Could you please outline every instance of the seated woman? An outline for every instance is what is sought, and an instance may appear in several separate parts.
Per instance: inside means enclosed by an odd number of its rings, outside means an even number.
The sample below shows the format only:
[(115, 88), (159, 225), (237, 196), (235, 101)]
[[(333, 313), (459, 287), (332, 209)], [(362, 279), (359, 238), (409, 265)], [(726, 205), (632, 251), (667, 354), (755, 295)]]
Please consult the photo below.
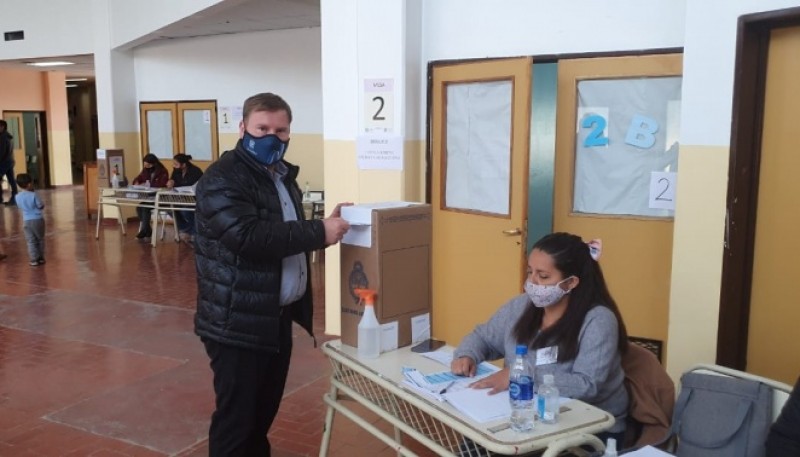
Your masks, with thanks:
[(561, 396), (577, 399), (602, 409), (615, 416), (616, 422), (607, 432), (597, 436), (604, 442), (609, 436), (622, 443), (628, 406), (628, 396), (623, 383), (624, 373), (621, 367), (621, 357), (628, 345), (626, 329), (616, 304), (608, 290), (599, 263), (599, 242), (584, 243), (579, 236), (566, 233), (553, 233), (542, 238), (534, 245), (528, 259), (528, 277), (524, 285), (525, 293), (513, 298), (496, 312), (487, 323), (479, 325), (461, 343), (455, 351), (451, 369), (454, 374), (473, 376), (479, 362), (505, 357), (505, 369), (472, 384), (472, 388), (490, 388), (493, 394), (509, 388), (509, 370), (514, 361), (516, 344), (527, 344), (532, 350), (528, 353), (538, 386), (545, 374), (552, 374)]
[[(167, 170), (157, 157), (153, 154), (146, 154), (143, 159), (143, 168), (139, 175), (134, 178), (132, 182), (133, 185), (144, 185), (153, 188), (160, 188), (165, 187), (169, 178)], [(140, 229), (135, 238), (141, 239), (152, 236), (152, 231), (150, 223), (152, 208), (141, 204), (137, 208), (137, 212), (140, 222)]]
[[(192, 156), (180, 153), (173, 157), (173, 171), (170, 180), (166, 182), (166, 187), (170, 189), (178, 187), (192, 186), (198, 181), (204, 172), (198, 167), (191, 163)], [(191, 239), (195, 232), (193, 211), (181, 211), (179, 210), (175, 212), (176, 224), (182, 240), (187, 241)]]

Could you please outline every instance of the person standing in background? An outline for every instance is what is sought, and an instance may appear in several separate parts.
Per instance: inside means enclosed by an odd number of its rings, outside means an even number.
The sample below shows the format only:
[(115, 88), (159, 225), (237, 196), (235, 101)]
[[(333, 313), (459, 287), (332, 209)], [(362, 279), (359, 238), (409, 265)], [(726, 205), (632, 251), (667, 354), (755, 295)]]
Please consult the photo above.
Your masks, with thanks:
[[(7, 122), (4, 120), (0, 120), (0, 181), (4, 175), (7, 178), (11, 192), (9, 200), (2, 203), (7, 206), (12, 206), (16, 204), (16, 196), (18, 192), (17, 184), (14, 175), (14, 167), (15, 163), (13, 153), (14, 149), (13, 144), (13, 136), (8, 133), (7, 128)], [(0, 194), (0, 201), (2, 199)]]

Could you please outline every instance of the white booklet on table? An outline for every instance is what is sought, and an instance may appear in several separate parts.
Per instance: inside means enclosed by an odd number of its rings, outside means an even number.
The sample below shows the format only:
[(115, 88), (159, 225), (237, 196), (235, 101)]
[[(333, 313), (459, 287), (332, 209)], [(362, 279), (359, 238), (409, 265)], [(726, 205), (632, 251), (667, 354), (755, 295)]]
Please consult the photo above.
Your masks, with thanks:
[(449, 391), (444, 394), (446, 401), (461, 412), (477, 422), (482, 423), (500, 419), (506, 419), (510, 417), (511, 411), (508, 391), (501, 392), (493, 395), (489, 395), (490, 389), (481, 389), (465, 388), (459, 390)]

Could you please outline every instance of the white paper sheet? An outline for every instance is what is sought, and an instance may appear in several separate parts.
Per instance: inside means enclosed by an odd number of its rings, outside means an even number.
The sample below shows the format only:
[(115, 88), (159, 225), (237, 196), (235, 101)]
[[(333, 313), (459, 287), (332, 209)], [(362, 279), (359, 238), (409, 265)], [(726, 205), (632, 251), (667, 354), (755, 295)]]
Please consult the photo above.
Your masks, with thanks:
[(412, 343), (416, 343), (430, 338), (430, 313), (425, 313), (411, 318), (411, 335)]
[(511, 411), (508, 392), (501, 392), (494, 395), (489, 395), (490, 389), (474, 389), (468, 388), (448, 392), (444, 394), (445, 399), (458, 410), (472, 419), (477, 422), (482, 423), (510, 417)]
[(672, 457), (673, 455), (648, 445), (635, 451), (631, 452), (628, 452), (624, 455), (627, 457)]
[(398, 334), (398, 321), (394, 321), (381, 325), (381, 351), (385, 352), (394, 350), (398, 348), (398, 343), (399, 339)]

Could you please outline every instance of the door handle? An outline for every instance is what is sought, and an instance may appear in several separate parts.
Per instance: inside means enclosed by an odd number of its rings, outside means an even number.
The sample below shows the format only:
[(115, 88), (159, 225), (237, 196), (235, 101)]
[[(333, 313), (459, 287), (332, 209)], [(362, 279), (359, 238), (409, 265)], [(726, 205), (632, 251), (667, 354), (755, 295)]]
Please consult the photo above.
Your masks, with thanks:
[(516, 229), (504, 230), (502, 232), (503, 234), (509, 236), (518, 236), (522, 234), (521, 230), (518, 228), (514, 228)]

